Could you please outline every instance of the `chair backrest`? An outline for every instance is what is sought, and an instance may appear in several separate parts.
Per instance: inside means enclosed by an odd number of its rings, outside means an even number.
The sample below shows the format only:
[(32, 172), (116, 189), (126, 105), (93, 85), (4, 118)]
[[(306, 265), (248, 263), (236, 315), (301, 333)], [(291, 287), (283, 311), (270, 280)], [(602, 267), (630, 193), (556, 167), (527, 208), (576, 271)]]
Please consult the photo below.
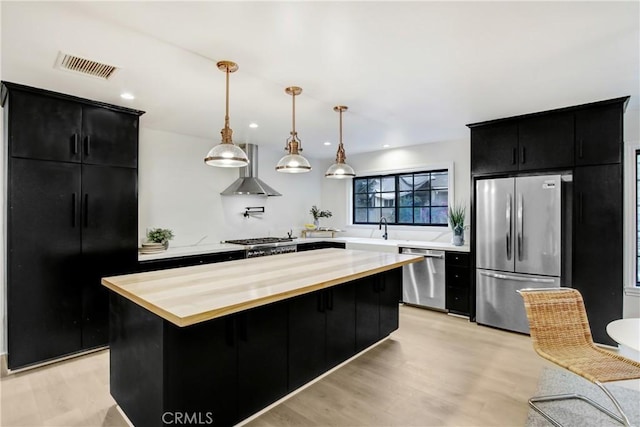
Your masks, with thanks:
[(534, 348), (538, 351), (552, 351), (561, 348), (590, 346), (594, 346), (582, 296), (579, 291), (571, 288), (560, 288), (556, 289), (523, 289), (518, 291), (523, 298), (526, 312), (529, 322), (531, 336)]

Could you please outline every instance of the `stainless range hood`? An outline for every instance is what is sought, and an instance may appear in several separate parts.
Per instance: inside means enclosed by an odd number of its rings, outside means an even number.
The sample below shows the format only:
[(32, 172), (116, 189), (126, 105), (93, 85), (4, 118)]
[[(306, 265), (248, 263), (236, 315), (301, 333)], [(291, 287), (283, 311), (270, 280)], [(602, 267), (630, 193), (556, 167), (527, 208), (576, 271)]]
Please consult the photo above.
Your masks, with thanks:
[(221, 193), (221, 195), (247, 195), (270, 196), (280, 196), (282, 195), (258, 178), (258, 146), (253, 144), (238, 144), (245, 152), (249, 160), (248, 166), (239, 168), (239, 173), (240, 177)]

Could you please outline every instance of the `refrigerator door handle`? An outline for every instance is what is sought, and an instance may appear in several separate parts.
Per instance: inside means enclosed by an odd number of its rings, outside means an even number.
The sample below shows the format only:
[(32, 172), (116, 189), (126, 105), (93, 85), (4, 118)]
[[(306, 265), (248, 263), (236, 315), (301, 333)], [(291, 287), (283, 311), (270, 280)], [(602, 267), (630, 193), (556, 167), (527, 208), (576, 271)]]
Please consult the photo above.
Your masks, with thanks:
[(519, 261), (522, 261), (523, 243), (523, 198), (522, 194), (517, 194), (517, 205), (516, 224), (517, 232), (516, 230), (517, 248), (517, 256)]
[(479, 271), (479, 274), (489, 277), (497, 279), (517, 281), (523, 282), (538, 283), (554, 283), (555, 281), (554, 279), (534, 278), (515, 276), (504, 274), (496, 273), (492, 273), (484, 271)]
[(512, 198), (510, 193), (507, 198), (506, 211), (506, 222), (507, 226), (506, 239), (506, 248), (507, 260), (511, 260), (512, 256), (511, 250), (512, 244)]

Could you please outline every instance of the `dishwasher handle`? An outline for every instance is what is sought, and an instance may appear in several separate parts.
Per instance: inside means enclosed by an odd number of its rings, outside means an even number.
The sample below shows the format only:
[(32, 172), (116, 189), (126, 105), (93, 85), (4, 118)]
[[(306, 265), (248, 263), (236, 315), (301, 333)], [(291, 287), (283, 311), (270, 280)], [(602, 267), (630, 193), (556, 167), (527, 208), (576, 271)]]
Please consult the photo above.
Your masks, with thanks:
[(400, 253), (402, 254), (415, 255), (419, 255), (428, 258), (444, 259), (445, 255), (444, 251), (426, 249), (418, 248), (414, 248), (400, 247)]

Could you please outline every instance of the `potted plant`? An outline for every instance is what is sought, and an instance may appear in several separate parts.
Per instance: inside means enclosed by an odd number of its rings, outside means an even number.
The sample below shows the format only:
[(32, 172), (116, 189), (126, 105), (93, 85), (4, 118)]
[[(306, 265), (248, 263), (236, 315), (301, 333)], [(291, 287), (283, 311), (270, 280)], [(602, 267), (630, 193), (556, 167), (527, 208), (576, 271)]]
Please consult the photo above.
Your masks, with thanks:
[(171, 229), (167, 229), (157, 228), (147, 229), (147, 240), (150, 242), (163, 244), (166, 250), (169, 244), (169, 240), (173, 239), (174, 235)]
[(316, 205), (313, 205), (310, 211), (314, 219), (314, 224), (318, 229), (319, 227), (319, 218), (328, 218), (332, 216), (332, 215), (331, 211), (327, 210), (319, 210)]
[(455, 203), (449, 207), (448, 214), (448, 220), (453, 232), (452, 244), (456, 246), (462, 246), (464, 243), (464, 231), (465, 227), (464, 225), (466, 209), (464, 205), (460, 205)]

